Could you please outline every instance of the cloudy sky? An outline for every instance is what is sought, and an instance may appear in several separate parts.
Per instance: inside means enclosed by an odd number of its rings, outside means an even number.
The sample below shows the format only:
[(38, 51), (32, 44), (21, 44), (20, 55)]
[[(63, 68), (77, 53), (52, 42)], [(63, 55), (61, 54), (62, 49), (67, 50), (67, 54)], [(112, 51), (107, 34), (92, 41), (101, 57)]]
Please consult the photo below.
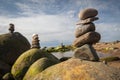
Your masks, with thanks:
[(79, 21), (78, 14), (80, 10), (87, 8), (94, 8), (98, 10), (99, 11), (98, 18), (99, 16), (99, 20), (95, 21), (96, 29), (97, 32), (101, 33), (102, 39), (101, 37), (101, 42), (108, 42), (118, 40), (120, 40), (120, 4), (119, 6), (120, 0), (0, 0), (0, 34), (3, 34), (8, 32), (9, 23), (14, 23), (15, 25), (16, 32), (20, 32), (22, 34), (31, 42), (31, 40), (32, 34), (36, 33), (38, 34), (41, 41), (40, 42), (42, 47), (47, 46), (55, 46), (60, 44), (61, 43), (67, 44), (71, 44), (75, 38), (74, 35), (74, 31), (76, 27), (75, 23)]

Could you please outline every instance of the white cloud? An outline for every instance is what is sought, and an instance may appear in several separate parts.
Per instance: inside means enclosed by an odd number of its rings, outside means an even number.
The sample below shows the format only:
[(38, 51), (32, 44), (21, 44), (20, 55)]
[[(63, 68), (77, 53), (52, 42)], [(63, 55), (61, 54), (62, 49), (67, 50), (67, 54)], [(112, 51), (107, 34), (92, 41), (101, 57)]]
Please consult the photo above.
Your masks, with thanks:
[(33, 11), (29, 8), (31, 7), (29, 6), (24, 3), (15, 3), (17, 7), (18, 7), (23, 11)]
[(14, 4), (20, 9), (20, 10), (19, 14), (22, 15), (33, 15), (34, 14), (34, 10), (32, 10), (32, 7), (33, 5), (30, 6), (25, 3), (22, 3), (18, 2)]
[(45, 14), (44, 9), (46, 12), (46, 10), (50, 11), (49, 8), (57, 8), (57, 6), (58, 5), (54, 4), (55, 0), (27, 0), (23, 2), (17, 2), (14, 4), (18, 7), (17, 8), (21, 10), (21, 13), (18, 14), (23, 15), (25, 15), (30, 16), (34, 14), (34, 15), (37, 14)]
[(106, 41), (110, 42), (111, 41), (120, 40), (120, 30), (119, 26), (120, 24), (118, 23), (108, 23), (110, 24), (106, 23), (99, 23), (97, 24), (96, 25), (96, 31), (100, 33), (101, 35), (101, 41), (103, 41), (108, 42)]
[[(74, 35), (73, 33), (74, 31), (74, 21), (65, 16), (55, 15), (40, 15), (36, 16), (26, 17), (10, 18), (6, 18), (4, 17), (1, 19), (0, 20), (1, 23), (0, 24), (1, 26), (5, 26), (2, 24), (8, 24), (6, 25), (8, 29), (9, 23), (14, 23), (15, 25), (15, 27), (16, 31), (21, 33), (29, 39), (30, 42), (31, 40), (32, 34), (37, 33), (38, 33), (39, 37), (40, 35), (40, 40), (42, 40), (42, 42), (58, 40), (56, 41), (65, 41), (73, 39)], [(7, 32), (5, 27), (1, 29), (4, 31), (2, 32), (0, 33), (5, 33)]]
[(90, 7), (98, 9), (108, 9), (110, 7), (108, 5), (112, 3), (108, 2), (107, 3), (103, 1), (99, 0), (76, 0), (75, 3), (77, 6), (81, 6), (81, 8), (86, 8)]

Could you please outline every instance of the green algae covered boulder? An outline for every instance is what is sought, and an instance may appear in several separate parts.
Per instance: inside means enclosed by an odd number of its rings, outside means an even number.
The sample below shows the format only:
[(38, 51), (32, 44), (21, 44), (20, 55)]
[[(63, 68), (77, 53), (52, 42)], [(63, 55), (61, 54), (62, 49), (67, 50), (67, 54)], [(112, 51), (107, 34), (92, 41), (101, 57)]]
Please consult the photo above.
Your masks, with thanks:
[(30, 44), (26, 38), (21, 34), (19, 32), (15, 32), (13, 33), (1, 34), (0, 37), (0, 59), (6, 63), (11, 64), (9, 65), (13, 65), (13, 64), (16, 60), (18, 57), (18, 56), (22, 55), (20, 54), (24, 52), (30, 48)]
[(29, 68), (34, 62), (43, 57), (46, 57), (52, 60), (56, 63), (60, 62), (59, 61), (56, 57), (51, 54), (43, 52), (42, 50), (35, 48), (33, 48), (25, 52), (20, 56), (19, 57), (16, 61), (12, 67), (11, 72), (15, 79), (18, 80), (22, 80), (22, 79)]
[(101, 62), (96, 62), (88, 61), (77, 59), (70, 59), (66, 61), (65, 61), (50, 67), (46, 69), (40, 73), (35, 76), (34, 79), (31, 80), (120, 80), (120, 69), (114, 68), (107, 65)]
[(57, 63), (52, 60), (48, 58), (41, 58), (39, 59), (34, 63), (31, 65), (24, 77), (23, 80), (33, 80), (31, 79), (35, 77), (34, 76), (46, 69), (46, 68), (55, 64)]

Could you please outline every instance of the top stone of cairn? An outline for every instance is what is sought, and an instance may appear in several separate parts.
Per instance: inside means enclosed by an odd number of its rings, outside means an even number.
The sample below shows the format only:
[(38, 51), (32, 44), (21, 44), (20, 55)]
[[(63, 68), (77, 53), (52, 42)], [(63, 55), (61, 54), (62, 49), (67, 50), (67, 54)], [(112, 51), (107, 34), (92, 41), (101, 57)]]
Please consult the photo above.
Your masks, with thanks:
[(86, 9), (85, 9), (81, 11), (80, 12), (78, 15), (78, 16), (81, 20), (85, 20), (85, 19), (97, 16), (98, 12), (96, 9), (92, 8), (88, 8)]

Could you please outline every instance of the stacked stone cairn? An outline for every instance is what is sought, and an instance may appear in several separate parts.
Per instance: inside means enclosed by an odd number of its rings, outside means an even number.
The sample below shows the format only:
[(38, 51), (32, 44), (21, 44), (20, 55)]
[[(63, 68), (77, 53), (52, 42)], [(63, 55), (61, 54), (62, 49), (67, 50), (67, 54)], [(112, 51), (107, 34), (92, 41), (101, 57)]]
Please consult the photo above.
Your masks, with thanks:
[(76, 38), (73, 43), (73, 46), (77, 47), (74, 53), (74, 57), (77, 58), (79, 58), (85, 60), (95, 61), (99, 61), (99, 58), (95, 50), (92, 46), (92, 44), (93, 44), (97, 43), (100, 39), (101, 37), (99, 33), (97, 32), (95, 32), (95, 26), (93, 22), (93, 21), (98, 20), (98, 17), (96, 17), (98, 13), (98, 12), (97, 10), (92, 8), (87, 8), (89, 9), (85, 9), (80, 12), (79, 15), (80, 20), (77, 24), (79, 27), (76, 28), (75, 32), (75, 36)]
[(39, 40), (40, 42), (38, 35), (39, 34), (33, 34), (32, 39), (32, 44), (31, 48), (40, 48), (40, 47)]
[(14, 24), (10, 23), (9, 25), (9, 29), (8, 29), (10, 33), (14, 33)]

